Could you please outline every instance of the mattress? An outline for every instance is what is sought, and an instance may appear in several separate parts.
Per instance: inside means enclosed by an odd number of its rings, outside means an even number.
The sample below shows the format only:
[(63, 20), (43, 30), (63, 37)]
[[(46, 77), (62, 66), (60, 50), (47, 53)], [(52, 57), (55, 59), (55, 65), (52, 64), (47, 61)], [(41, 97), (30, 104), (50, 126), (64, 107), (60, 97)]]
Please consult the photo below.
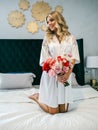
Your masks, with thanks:
[(0, 130), (45, 130), (98, 130), (98, 119), (97, 121), (98, 115), (98, 92), (92, 88), (88, 85), (84, 85), (86, 86), (81, 86), (77, 88), (73, 88), (73, 93), (74, 101), (73, 103), (69, 105), (69, 111), (66, 113), (61, 113), (53, 115), (49, 114), (45, 112), (40, 108), (36, 102), (28, 98), (29, 94), (30, 96), (31, 94), (39, 91), (38, 87), (35, 87), (27, 89), (23, 89), (5, 90), (0, 90)]

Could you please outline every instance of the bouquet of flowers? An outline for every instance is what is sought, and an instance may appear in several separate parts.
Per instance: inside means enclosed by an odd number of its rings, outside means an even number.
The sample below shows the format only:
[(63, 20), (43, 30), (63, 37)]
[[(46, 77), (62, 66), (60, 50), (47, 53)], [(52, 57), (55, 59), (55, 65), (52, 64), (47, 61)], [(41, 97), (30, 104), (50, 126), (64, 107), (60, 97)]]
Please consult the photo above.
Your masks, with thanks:
[[(42, 67), (42, 70), (47, 72), (49, 76), (52, 76), (57, 77), (57, 75), (64, 74), (68, 72), (70, 68), (74, 67), (73, 66), (71, 58), (73, 56), (69, 54), (70, 55), (63, 56), (65, 57), (59, 56), (58, 56), (55, 58), (50, 58), (45, 61)], [(66, 81), (64, 84), (65, 87), (69, 85), (68, 81), (67, 83)]]

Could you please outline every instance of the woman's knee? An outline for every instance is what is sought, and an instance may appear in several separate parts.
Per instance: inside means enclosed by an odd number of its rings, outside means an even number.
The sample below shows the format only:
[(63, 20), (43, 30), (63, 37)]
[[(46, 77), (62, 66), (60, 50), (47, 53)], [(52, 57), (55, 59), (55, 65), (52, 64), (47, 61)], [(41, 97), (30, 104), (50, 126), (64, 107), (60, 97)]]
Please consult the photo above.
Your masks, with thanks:
[(60, 113), (64, 113), (65, 111), (65, 104), (61, 104), (60, 103), (59, 108)]
[(59, 112), (62, 113), (67, 112), (68, 111), (69, 103), (65, 104), (60, 104), (59, 107)]

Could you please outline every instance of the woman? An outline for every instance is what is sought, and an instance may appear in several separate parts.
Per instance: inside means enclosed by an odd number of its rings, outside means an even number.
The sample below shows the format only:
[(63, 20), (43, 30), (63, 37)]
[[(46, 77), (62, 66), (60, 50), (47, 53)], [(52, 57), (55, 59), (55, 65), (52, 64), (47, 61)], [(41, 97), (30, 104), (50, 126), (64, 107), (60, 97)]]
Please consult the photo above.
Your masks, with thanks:
[[(46, 33), (45, 37), (43, 41), (40, 58), (40, 65), (43, 66), (44, 61), (51, 57), (55, 58), (58, 56), (68, 54), (72, 54), (72, 61), (73, 67), (75, 63), (79, 63), (79, 55), (78, 48), (76, 40), (73, 35), (72, 36), (68, 30), (68, 27), (64, 18), (59, 12), (55, 11), (53, 11), (46, 17), (46, 21), (47, 25)], [(48, 113), (53, 114), (59, 113), (66, 112), (68, 111), (69, 103), (72, 103), (71, 84), (71, 73), (73, 69), (71, 67), (67, 74), (58, 75), (56, 80), (54, 77), (49, 77), (49, 75), (44, 71), (43, 71), (40, 84), (39, 93), (30, 96), (29, 98), (30, 98), (36, 101), (43, 110)], [(64, 88), (64, 83), (67, 81), (69, 81), (69, 86), (65, 87)]]

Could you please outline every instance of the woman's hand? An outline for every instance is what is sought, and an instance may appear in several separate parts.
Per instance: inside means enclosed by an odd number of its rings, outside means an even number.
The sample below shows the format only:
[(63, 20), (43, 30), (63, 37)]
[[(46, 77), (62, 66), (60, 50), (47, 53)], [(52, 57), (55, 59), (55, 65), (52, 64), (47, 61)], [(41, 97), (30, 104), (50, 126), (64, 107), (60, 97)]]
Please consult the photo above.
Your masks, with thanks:
[(57, 80), (62, 83), (68, 82), (67, 81), (68, 79), (70, 74), (69, 73), (65, 73), (63, 74), (57, 75)]
[[(63, 83), (64, 85), (65, 81), (66, 83), (69, 77), (72, 72), (73, 68), (72, 69), (71, 67), (67, 73), (65, 73), (57, 75), (57, 80), (62, 83)], [(73, 66), (74, 68), (75, 63), (75, 59), (73, 59), (72, 64), (73, 62)]]

